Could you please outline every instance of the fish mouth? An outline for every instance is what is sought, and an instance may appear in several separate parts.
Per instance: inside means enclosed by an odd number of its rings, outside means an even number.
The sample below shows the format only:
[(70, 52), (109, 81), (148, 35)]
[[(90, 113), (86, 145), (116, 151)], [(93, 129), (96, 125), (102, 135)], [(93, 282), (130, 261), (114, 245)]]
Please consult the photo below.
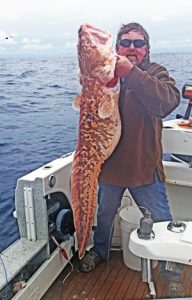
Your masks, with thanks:
[(87, 35), (94, 45), (95, 44), (101, 44), (105, 45), (108, 41), (111, 36), (111, 35), (108, 31), (104, 31), (97, 28), (87, 23), (84, 24), (80, 26), (78, 33), (80, 40), (84, 34)]

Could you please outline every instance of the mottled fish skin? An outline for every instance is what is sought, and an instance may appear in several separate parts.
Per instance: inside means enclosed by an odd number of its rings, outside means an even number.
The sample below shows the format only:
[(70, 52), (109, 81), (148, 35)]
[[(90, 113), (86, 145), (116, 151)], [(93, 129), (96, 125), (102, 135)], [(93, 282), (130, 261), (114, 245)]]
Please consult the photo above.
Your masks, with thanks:
[(78, 52), (80, 72), (80, 81), (82, 85), (82, 91), (77, 97), (74, 102), (74, 106), (80, 107), (80, 114), (78, 140), (72, 168), (72, 186), (71, 190), (72, 196), (72, 204), (78, 247), (79, 257), (82, 258), (85, 252), (87, 241), (89, 237), (95, 212), (96, 204), (98, 178), (102, 165), (106, 159), (110, 156), (118, 143), (121, 132), (121, 125), (118, 107), (119, 93), (119, 81), (115, 87), (109, 88), (105, 86), (114, 76), (114, 72), (116, 57), (112, 50), (111, 35), (107, 32), (102, 31), (88, 24), (83, 24), (79, 30), (79, 35)]

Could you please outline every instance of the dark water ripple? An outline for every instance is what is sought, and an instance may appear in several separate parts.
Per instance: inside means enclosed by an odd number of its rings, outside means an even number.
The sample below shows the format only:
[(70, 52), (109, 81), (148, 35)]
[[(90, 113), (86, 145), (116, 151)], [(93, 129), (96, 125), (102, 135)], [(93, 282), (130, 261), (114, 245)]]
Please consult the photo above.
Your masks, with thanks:
[[(1, 126), (0, 135), (0, 157), (1, 161), (0, 174), (0, 252), (19, 237), (16, 220), (12, 216), (14, 208), (14, 192), (17, 179), (33, 170), (66, 153), (73, 151), (76, 145), (78, 121), (78, 112), (72, 109), (72, 101), (80, 90), (80, 86), (77, 75), (77, 58), (57, 58), (53, 59), (0, 59), (0, 122)], [(152, 60), (160, 63), (166, 66), (172, 76), (176, 79), (178, 88), (181, 90), (183, 85), (187, 82), (192, 84), (192, 54), (177, 54), (167, 53), (165, 54), (156, 54), (152, 56)], [(182, 100), (180, 107), (168, 117), (175, 117), (176, 112), (184, 113), (186, 105), (186, 101)]]

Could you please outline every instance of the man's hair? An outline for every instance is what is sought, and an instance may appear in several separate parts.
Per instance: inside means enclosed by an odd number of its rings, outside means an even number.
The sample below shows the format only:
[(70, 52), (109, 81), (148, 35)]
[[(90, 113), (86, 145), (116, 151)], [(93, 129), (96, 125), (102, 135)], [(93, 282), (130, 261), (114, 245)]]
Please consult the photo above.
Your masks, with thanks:
[(136, 31), (137, 31), (142, 34), (144, 38), (147, 43), (148, 47), (149, 45), (149, 35), (145, 29), (144, 30), (143, 26), (138, 23), (134, 23), (134, 22), (132, 23), (124, 24), (121, 26), (117, 36), (116, 45), (116, 49), (117, 51), (119, 46), (119, 42), (121, 39), (122, 35), (127, 33), (133, 30)]

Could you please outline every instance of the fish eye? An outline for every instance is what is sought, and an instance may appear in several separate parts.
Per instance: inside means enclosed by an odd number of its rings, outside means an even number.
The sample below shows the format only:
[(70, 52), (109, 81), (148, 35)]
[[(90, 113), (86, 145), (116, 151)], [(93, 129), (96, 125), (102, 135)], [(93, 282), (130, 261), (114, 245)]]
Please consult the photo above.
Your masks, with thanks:
[(91, 45), (90, 44), (90, 41), (86, 40), (85, 40), (84, 44), (87, 46)]

